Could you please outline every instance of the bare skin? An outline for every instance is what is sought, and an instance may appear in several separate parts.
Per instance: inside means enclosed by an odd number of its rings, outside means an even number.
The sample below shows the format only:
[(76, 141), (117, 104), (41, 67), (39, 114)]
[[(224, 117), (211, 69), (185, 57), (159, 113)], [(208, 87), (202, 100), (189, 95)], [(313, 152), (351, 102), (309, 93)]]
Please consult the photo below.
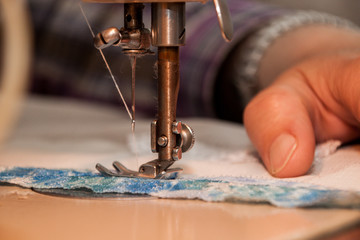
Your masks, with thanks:
[[(277, 177), (294, 177), (306, 174), (313, 162), (315, 144), (331, 139), (337, 139), (345, 143), (360, 137), (360, 52), (358, 48), (360, 44), (360, 34), (354, 31), (324, 26), (309, 26), (290, 33), (275, 42), (270, 48), (262, 61), (259, 71), (260, 82), (273, 82), (255, 97), (248, 105), (244, 114), (244, 123), (250, 138), (259, 152), (264, 163), (270, 174)], [(318, 34), (313, 39), (303, 38), (314, 32)], [(293, 41), (295, 39), (307, 39), (307, 43)]]

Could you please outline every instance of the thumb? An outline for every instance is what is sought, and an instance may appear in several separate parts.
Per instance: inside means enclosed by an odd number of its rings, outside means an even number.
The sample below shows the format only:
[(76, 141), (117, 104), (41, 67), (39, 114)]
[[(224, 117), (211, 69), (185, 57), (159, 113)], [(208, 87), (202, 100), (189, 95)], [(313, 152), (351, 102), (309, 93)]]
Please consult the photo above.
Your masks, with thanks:
[(280, 177), (295, 177), (305, 174), (309, 169), (313, 161), (315, 145), (315, 136), (312, 124), (310, 112), (302, 93), (297, 91), (305, 88), (296, 85), (298, 81), (292, 81), (295, 85), (277, 84), (267, 89), (259, 94), (249, 103), (244, 112), (244, 123), (249, 137), (257, 149), (267, 169), (273, 176)]

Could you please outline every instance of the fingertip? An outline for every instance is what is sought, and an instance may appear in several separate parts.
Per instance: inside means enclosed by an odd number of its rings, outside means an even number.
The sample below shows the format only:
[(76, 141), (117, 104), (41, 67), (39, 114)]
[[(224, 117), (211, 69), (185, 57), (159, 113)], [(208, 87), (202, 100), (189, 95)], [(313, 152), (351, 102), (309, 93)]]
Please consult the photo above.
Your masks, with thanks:
[(315, 146), (315, 138), (311, 120), (306, 108), (301, 100), (293, 94), (287, 90), (273, 88), (260, 94), (249, 104), (244, 113), (244, 123), (249, 137), (258, 151), (264, 164), (271, 175), (282, 178), (300, 176), (306, 174), (312, 165)]
[[(275, 177), (282, 178), (296, 177), (304, 175), (308, 172), (312, 165), (313, 161), (315, 146), (315, 140), (307, 140), (301, 137), (294, 137), (298, 139), (294, 143), (290, 142), (283, 142), (279, 144), (291, 146), (287, 149), (282, 149), (279, 147), (276, 151), (283, 150), (278, 155), (274, 155), (270, 153), (274, 150), (270, 149), (269, 160), (271, 163), (271, 168), (268, 168), (269, 173)], [(278, 144), (279, 139), (275, 139), (274, 144)], [(275, 163), (278, 162), (278, 165)]]
[(281, 135), (275, 138), (271, 144), (269, 152), (269, 159), (270, 165), (269, 169), (268, 169), (271, 174), (275, 176), (279, 173), (281, 173), (286, 166), (287, 168), (288, 162), (292, 159), (295, 152), (297, 150), (298, 144), (296, 137), (291, 134), (287, 133), (281, 133)]

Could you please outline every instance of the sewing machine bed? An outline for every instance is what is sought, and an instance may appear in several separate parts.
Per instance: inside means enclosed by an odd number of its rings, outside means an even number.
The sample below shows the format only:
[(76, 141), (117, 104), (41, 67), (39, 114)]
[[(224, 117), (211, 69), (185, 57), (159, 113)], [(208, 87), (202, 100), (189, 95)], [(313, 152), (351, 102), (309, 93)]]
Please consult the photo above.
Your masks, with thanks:
[[(0, 186), (0, 239), (55, 239), (65, 239), (74, 236), (90, 239), (112, 237), (119, 233), (127, 239), (136, 239), (150, 235), (158, 239), (217, 239), (220, 235), (230, 239), (244, 238), (261, 239), (272, 235), (275, 239), (304, 238), (320, 236), (333, 233), (351, 226), (360, 220), (359, 210), (343, 209), (298, 209), (276, 208), (266, 204), (249, 204), (241, 203), (241, 198), (226, 197), (219, 201), (229, 201), (237, 203), (211, 203), (195, 200), (170, 200), (158, 199), (154, 196), (167, 197), (196, 198), (212, 201), (216, 200), (212, 194), (215, 187), (222, 184), (225, 176), (227, 180), (241, 177), (247, 180), (239, 185), (247, 185), (249, 180), (280, 186), (278, 181), (267, 174), (253, 150), (243, 128), (236, 124), (206, 119), (187, 119), (186, 121), (195, 129), (197, 136), (196, 146), (176, 165), (184, 168), (183, 176), (194, 176), (190, 179), (220, 180), (211, 185), (211, 189), (203, 189), (203, 195), (196, 194), (191, 197), (180, 191), (150, 193), (151, 196), (123, 197), (100, 199), (75, 199), (41, 195), (30, 190), (12, 186)], [(136, 126), (136, 145), (132, 137), (129, 120), (122, 110), (109, 107), (66, 100), (32, 97), (26, 104), (22, 117), (11, 139), (3, 145), (0, 154), (2, 172), (11, 170), (13, 166), (34, 169), (44, 168), (48, 171), (66, 170), (89, 171), (97, 176), (94, 167), (97, 162), (109, 167), (114, 160), (118, 160), (128, 167), (134, 169), (142, 163), (156, 157), (150, 153), (149, 119), (139, 120)], [(358, 206), (359, 177), (351, 173), (350, 168), (355, 173), (358, 169), (359, 146), (348, 147), (331, 154), (336, 147), (337, 142), (331, 142), (318, 148), (316, 163), (308, 176), (295, 179), (286, 179), (282, 186), (314, 186), (329, 190), (333, 189), (352, 193), (353, 202), (347, 202), (346, 207)], [(33, 175), (25, 180), (20, 178), (2, 182), (19, 183), (26, 187), (35, 187)], [(299, 206), (286, 203), (276, 201), (271, 204), (288, 207)], [(340, 164), (342, 157), (351, 166), (347, 168)], [(259, 192), (259, 196), (267, 194)]]

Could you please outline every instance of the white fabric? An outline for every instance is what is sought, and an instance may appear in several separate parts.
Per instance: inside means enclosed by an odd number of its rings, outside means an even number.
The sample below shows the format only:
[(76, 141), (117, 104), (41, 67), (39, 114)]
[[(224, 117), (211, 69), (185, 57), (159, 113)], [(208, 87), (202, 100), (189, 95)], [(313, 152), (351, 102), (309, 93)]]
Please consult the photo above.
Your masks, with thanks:
[[(27, 103), (24, 109), (23, 115), (11, 139), (3, 145), (0, 151), (0, 168), (12, 166), (58, 168), (91, 169), (95, 171), (94, 165), (99, 162), (108, 167), (116, 160), (121, 162), (129, 168), (136, 169), (139, 165), (157, 157), (150, 150), (150, 125), (151, 119), (138, 120), (136, 124), (136, 145), (132, 137), (129, 118), (124, 113), (122, 105), (117, 109), (96, 105), (53, 99), (32, 98)], [(189, 174), (208, 177), (237, 176), (247, 177), (259, 180), (274, 179), (267, 172), (259, 160), (257, 155), (247, 137), (244, 129), (241, 125), (207, 119), (188, 119), (184, 121), (195, 130), (196, 140), (194, 148), (183, 154), (183, 159), (177, 162), (175, 166), (184, 168), (184, 174)], [(329, 188), (354, 191), (360, 191), (360, 146), (356, 145), (342, 148), (333, 153), (340, 143), (336, 141), (331, 141), (317, 147), (315, 160), (312, 168), (307, 175), (297, 178), (285, 179), (287, 181), (312, 184)]]

